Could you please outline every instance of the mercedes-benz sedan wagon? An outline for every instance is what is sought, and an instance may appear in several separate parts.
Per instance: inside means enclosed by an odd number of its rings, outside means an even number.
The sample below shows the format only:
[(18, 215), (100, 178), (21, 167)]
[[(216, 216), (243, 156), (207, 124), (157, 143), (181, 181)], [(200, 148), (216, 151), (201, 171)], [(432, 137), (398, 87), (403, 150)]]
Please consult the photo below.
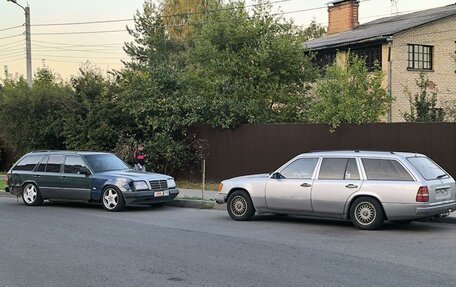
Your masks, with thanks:
[(294, 158), (272, 173), (240, 177), (222, 181), (216, 199), (219, 204), (227, 203), (227, 211), (234, 220), (250, 220), (255, 213), (295, 214), (326, 218), (350, 219), (358, 229), (376, 229), (382, 225), (385, 220), (406, 223), (416, 219), (424, 218), (452, 212), (456, 209), (455, 182), (452, 177), (433, 161), (424, 155), (415, 153), (387, 152), (340, 151), (334, 152), (315, 152), (302, 154)]
[(174, 179), (166, 175), (134, 171), (120, 159), (112, 153), (88, 152), (52, 151), (44, 152), (31, 152), (22, 157), (7, 173), (7, 184), (6, 191), (23, 198), (24, 203), (29, 206), (42, 205), (44, 200), (73, 201), (79, 201), (101, 203), (107, 211), (117, 211), (123, 209), (126, 204), (159, 205), (172, 200), (179, 194)]

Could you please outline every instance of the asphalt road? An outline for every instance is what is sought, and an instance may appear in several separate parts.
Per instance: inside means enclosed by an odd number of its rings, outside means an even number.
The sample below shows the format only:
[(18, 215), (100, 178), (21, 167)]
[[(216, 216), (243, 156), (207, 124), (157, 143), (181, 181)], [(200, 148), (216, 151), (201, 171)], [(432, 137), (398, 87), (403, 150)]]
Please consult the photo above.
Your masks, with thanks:
[(13, 198), (0, 198), (0, 286), (217, 286), (456, 286), (456, 225), (420, 222), (407, 225), (387, 224), (383, 230), (371, 232), (356, 230), (350, 223), (333, 221), (320, 221), (296, 217), (258, 216), (251, 222), (233, 222), (224, 211), (187, 209), (170, 207), (156, 208), (130, 208), (125, 212), (109, 213), (97, 206), (77, 204), (48, 204), (42, 207), (27, 207)]

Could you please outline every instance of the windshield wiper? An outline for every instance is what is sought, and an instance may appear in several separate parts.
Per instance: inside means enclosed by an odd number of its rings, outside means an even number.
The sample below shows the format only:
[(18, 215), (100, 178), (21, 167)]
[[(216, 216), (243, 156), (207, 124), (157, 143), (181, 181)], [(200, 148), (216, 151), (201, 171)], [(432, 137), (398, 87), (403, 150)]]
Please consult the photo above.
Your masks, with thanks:
[(447, 176), (447, 174), (443, 174), (438, 176), (437, 175), (437, 179), (440, 179), (446, 176)]

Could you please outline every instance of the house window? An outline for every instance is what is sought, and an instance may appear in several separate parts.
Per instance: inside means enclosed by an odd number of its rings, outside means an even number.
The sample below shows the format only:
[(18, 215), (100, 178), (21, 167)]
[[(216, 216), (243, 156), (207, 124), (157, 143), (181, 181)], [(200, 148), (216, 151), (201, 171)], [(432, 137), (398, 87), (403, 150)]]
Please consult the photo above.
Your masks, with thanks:
[(432, 63), (433, 59), (432, 58), (433, 46), (418, 45), (412, 44), (408, 44), (408, 70), (432, 70), (433, 66)]
[(317, 54), (315, 59), (316, 63), (316, 66), (323, 72), (326, 66), (333, 64), (336, 60), (336, 52), (328, 52), (326, 53), (319, 53)]
[(360, 59), (364, 59), (367, 67), (368, 67), (369, 71), (374, 71), (377, 67), (380, 68), (382, 67), (382, 47), (380, 46), (375, 46), (377, 47), (372, 47), (353, 50), (353, 53), (359, 57)]

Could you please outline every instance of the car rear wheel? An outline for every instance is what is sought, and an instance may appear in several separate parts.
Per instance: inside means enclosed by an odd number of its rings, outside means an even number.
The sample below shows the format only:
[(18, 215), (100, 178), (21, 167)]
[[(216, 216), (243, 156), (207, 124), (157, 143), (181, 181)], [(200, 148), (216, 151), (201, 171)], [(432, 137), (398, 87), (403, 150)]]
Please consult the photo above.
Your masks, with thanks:
[(37, 206), (42, 205), (44, 200), (43, 199), (39, 190), (35, 184), (30, 183), (28, 184), (27, 184), (23, 187), (22, 196), (23, 201), (26, 205), (31, 206)]
[(125, 202), (123, 197), (121, 193), (117, 188), (113, 187), (108, 187), (103, 191), (102, 198), (102, 203), (105, 210), (110, 211), (119, 211), (123, 209), (125, 205)]
[(376, 199), (368, 197), (360, 197), (353, 202), (350, 209), (350, 216), (351, 220), (355, 227), (359, 229), (366, 230), (374, 230), (379, 228), (383, 223), (385, 218), (383, 210), (380, 204)]
[(231, 218), (238, 221), (248, 221), (253, 217), (255, 213), (255, 209), (248, 193), (244, 191), (239, 190), (232, 193), (229, 197), (227, 203), (227, 210)]

